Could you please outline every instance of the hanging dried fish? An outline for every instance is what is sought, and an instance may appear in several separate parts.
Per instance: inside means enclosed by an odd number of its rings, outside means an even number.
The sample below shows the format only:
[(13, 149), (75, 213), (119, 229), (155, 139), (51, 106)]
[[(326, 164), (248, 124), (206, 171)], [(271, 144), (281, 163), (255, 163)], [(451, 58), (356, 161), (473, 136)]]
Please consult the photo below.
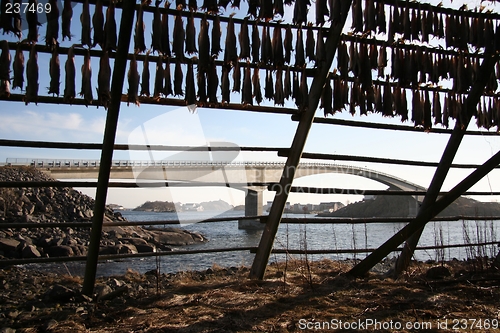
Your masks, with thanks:
[(284, 58), (283, 45), (281, 30), (281, 26), (279, 25), (275, 27), (274, 27), (272, 43), (272, 58), (274, 61), (274, 65), (278, 67), (283, 66), (284, 62), (283, 63)]
[(188, 5), (189, 10), (193, 12), (196, 12), (198, 8), (197, 3), (197, 1), (195, 0), (189, 0)]
[(208, 14), (217, 14), (218, 12), (218, 7), (217, 0), (204, 0), (202, 7)]
[(93, 47), (100, 45), (104, 49), (104, 24), (103, 5), (102, 0), (97, 0), (94, 9), (94, 14), (92, 18), (93, 34)]
[(9, 81), (10, 79), (10, 73), (11, 57), (8, 43), (5, 39), (0, 42), (1, 55), (0, 53), (0, 80), (5, 80)]
[(180, 59), (180, 60), (184, 59), (184, 51), (185, 33), (182, 18), (182, 16), (178, 13), (175, 18), (173, 34), (173, 52), (176, 58)]
[(406, 89), (402, 89), (401, 100), (401, 121), (404, 122), (408, 120), (408, 107), (406, 93)]
[(248, 18), (245, 18), (240, 30), (238, 36), (240, 47), (240, 52), (239, 59), (245, 60), (250, 59), (250, 43), (248, 27)]
[(401, 87), (394, 87), (393, 90), (393, 95), (392, 97), (394, 110), (396, 115), (401, 116), (402, 112), (402, 98)]
[(402, 22), (401, 21), (399, 9), (397, 6), (394, 6), (393, 9), (393, 16), (394, 32), (401, 33), (403, 32)]
[(365, 0), (365, 4), (364, 17), (365, 28), (364, 31), (367, 32), (371, 32), (371, 31), (375, 32), (376, 28), (376, 14), (375, 5), (373, 0)]
[(325, 23), (325, 16), (329, 17), (329, 11), (327, 7), (327, 0), (316, 0), (316, 25), (321, 26)]
[(71, 46), (68, 51), (67, 59), (65, 65), (65, 84), (64, 97), (64, 101), (71, 104), (76, 96), (76, 86), (75, 82), (76, 76), (76, 72), (74, 56), (74, 46)]
[(263, 99), (262, 96), (260, 81), (259, 74), (259, 68), (255, 66), (254, 71), (252, 78), (253, 92), (256, 101), (259, 106)]
[(436, 90), (434, 93), (433, 100), (432, 111), (432, 115), (435, 119), (434, 124), (438, 124), (442, 123), (442, 117), (441, 104), (439, 94)]
[(293, 83), (292, 98), (294, 99), (295, 103), (296, 106), (300, 108), (300, 107), (303, 103), (303, 96), (301, 95), (300, 86), (300, 82), (298, 74), (294, 70), (293, 75)]
[(359, 82), (361, 83), (362, 89), (364, 91), (368, 90), (372, 85), (372, 76), (370, 64), (370, 58), (369, 60), (367, 45), (365, 44), (360, 44), (359, 62), (360, 66), (360, 73), (359, 78), (360, 78)]
[(247, 66), (244, 71), (244, 75), (242, 93), (242, 104), (245, 105), (252, 105), (253, 103), (252, 90), (252, 84), (251, 77), (250, 66), (248, 63)]
[(376, 24), (378, 27), (378, 32), (381, 33), (386, 33), (387, 31), (386, 24), (387, 26), (385, 12), (385, 7), (383, 2), (377, 2), (377, 11)]
[(221, 85), (222, 95), (222, 102), (223, 104), (228, 103), (230, 103), (230, 95), (229, 72), (230, 68), (228, 65), (224, 65), (223, 67), (222, 65), (222, 81)]
[(82, 83), (81, 88), (80, 95), (81, 97), (82, 95), (85, 102), (86, 107), (87, 105), (92, 103), (93, 99), (91, 84), (91, 72), (92, 74), (91, 68), (91, 64), (90, 53), (87, 49), (87, 51), (84, 57), (84, 61), (81, 69), (82, 77)]
[(450, 117), (449, 108), (449, 96), (450, 95), (446, 94), (444, 100), (442, 120), (443, 120), (443, 127), (444, 125), (447, 129), (449, 126), (449, 115)]
[(207, 102), (207, 91), (206, 76), (204, 71), (200, 71), (198, 67), (197, 80), (198, 92), (197, 94), (200, 106), (204, 106)]
[[(169, 16), (167, 11), (162, 14), (161, 21), (160, 43), (161, 46), (160, 51), (164, 56), (171, 57), (170, 37), (169, 28)], [(169, 8), (170, 4), (167, 0), (164, 6), (166, 10), (167, 9)]]
[(174, 96), (184, 96), (184, 93), (182, 89), (183, 75), (183, 73), (180, 60), (177, 60), (175, 65), (174, 80)]
[(170, 58), (168, 56), (166, 59), (166, 63), (165, 68), (163, 71), (164, 83), (162, 83), (163, 85), (163, 89), (162, 94), (166, 97), (170, 95), (174, 95), (174, 91), (172, 87), (171, 70), (170, 62)]
[(326, 52), (325, 45), (322, 33), (322, 32), (321, 28), (318, 32), (317, 36), (316, 47), (316, 61), (315, 63), (316, 67), (321, 68), (322, 66), (326, 61)]
[[(27, 38), (28, 42), (32, 42), (36, 43), (38, 40), (38, 27), (42, 25), (41, 24), (38, 20), (38, 12), (35, 10), (27, 10), (26, 13), (26, 20), (28, 24), (28, 33)], [(37, 0), (29, 0), (28, 4), (28, 8), (38, 8), (38, 5)]]
[(354, 82), (351, 90), (349, 108), (349, 112), (353, 117), (356, 113), (356, 107), (358, 104), (358, 91), (360, 91), (359, 86), (359, 85), (355, 83)]
[(274, 85), (272, 77), (272, 74), (270, 70), (266, 70), (266, 76), (264, 93), (264, 97), (268, 99), (269, 100), (274, 99)]
[(307, 78), (306, 74), (305, 69), (303, 69), (301, 74), (300, 89), (300, 93), (302, 97), (302, 104), (303, 105), (299, 106), (299, 111), (303, 111), (307, 110), (308, 106), (309, 98), (308, 99), (309, 93), (309, 91), (307, 82)]
[(260, 6), (260, 0), (248, 0), (248, 10), (247, 15), (253, 17), (253, 18), (257, 18), (258, 16), (257, 11), (258, 13), (258, 9)]
[(351, 29), (353, 29), (355, 33), (356, 32), (363, 32), (363, 16), (362, 11), (361, 0), (353, 0), (352, 5), (352, 24)]
[(312, 29), (312, 25), (308, 25), (307, 29), (306, 38), (306, 57), (308, 57), (309, 61), (314, 61), (316, 60), (315, 51), (315, 47), (316, 43), (314, 37), (313, 31)]
[(334, 114), (333, 107), (333, 93), (330, 80), (327, 80), (323, 89), (323, 91), (321, 97), (321, 103), (320, 108), (323, 108), (325, 117), (329, 114)]
[(67, 39), (71, 41), (71, 23), (73, 12), (72, 6), (70, 0), (64, 0), (62, 15), (62, 27), (61, 25), (62, 30), (63, 42), (66, 37)]
[(104, 50), (103, 55), (100, 59), (99, 69), (98, 76), (98, 86), (97, 90), (98, 100), (99, 105), (102, 105), (107, 111), (111, 98), (110, 92), (110, 88), (111, 68), (109, 62), (109, 52)]
[(16, 51), (15, 57), (14, 58), (13, 69), (13, 73), (14, 75), (12, 87), (13, 89), (18, 88), (22, 89), (23, 91), (24, 79), (24, 64), (25, 60), (24, 55), (21, 48), (21, 44), (18, 44)]
[(186, 6), (186, 1), (184, 0), (176, 0), (176, 9), (180, 11), (184, 9)]
[(412, 107), (412, 117), (411, 119), (414, 123), (414, 127), (423, 126), (423, 105), (421, 101), (420, 91), (416, 90), (413, 90)]
[(284, 56), (284, 61), (285, 63), (290, 64), (291, 57), (291, 53), (293, 49), (292, 44), (293, 35), (292, 34), (291, 26), (288, 24), (285, 31), (284, 48), (285, 51)]
[(293, 23), (300, 26), (301, 24), (306, 23), (307, 23), (307, 14), (308, 10), (307, 6), (310, 4), (308, 0), (296, 0), (295, 3), (293, 18)]
[(347, 50), (347, 46), (343, 40), (339, 45), (338, 49), (338, 53), (337, 58), (338, 62), (337, 65), (340, 72), (340, 77), (344, 79), (348, 78), (349, 66), (349, 55)]
[(91, 35), (91, 23), (90, 10), (89, 1), (85, 0), (83, 4), (82, 14), (80, 15), (81, 29), (81, 41), (82, 45), (87, 46), (90, 48), (92, 46)]
[(117, 28), (115, 18), (115, 4), (111, 1), (107, 9), (106, 14), (106, 21), (104, 27), (104, 33), (105, 37), (104, 38), (105, 50), (116, 50), (117, 40)]
[(406, 2), (406, 6), (402, 9), (403, 23), (403, 38), (408, 41), (412, 40), (411, 39), (411, 32), (412, 24), (410, 18), (410, 9), (407, 2)]
[(195, 38), (196, 40), (196, 31), (194, 23), (194, 19), (193, 12), (191, 12), (191, 14), (189, 18), (188, 19), (186, 29), (186, 52), (190, 55), (191, 55), (198, 52), (196, 45)]
[(213, 23), (211, 38), (212, 45), (211, 46), (211, 55), (216, 58), (217, 58), (220, 52), (222, 51), (220, 42), (221, 38), (221, 33), (220, 20), (219, 16), (215, 16)]
[(284, 15), (284, 5), (283, 0), (274, 0), (274, 14), (276, 15), (280, 15), (282, 18)]
[(127, 104), (128, 107), (130, 103), (136, 104), (138, 107), (139, 105), (138, 94), (140, 78), (137, 66), (137, 62), (135, 56), (136, 55), (132, 55), (132, 60), (130, 61), (130, 65), (128, 73), (128, 83)]
[(12, 10), (13, 6), (10, 0), (1, 0), (0, 15), (0, 28), (3, 29), (3, 34), (6, 34), (13, 31), (13, 17), (12, 15), (14, 11)]
[(425, 131), (429, 131), (432, 127), (432, 112), (431, 105), (429, 97), (429, 92), (425, 90), (424, 95), (424, 129)]
[(422, 17), (421, 18), (421, 29), (420, 27), (421, 35), (421, 41), (426, 42), (430, 41), (429, 40), (429, 35), (427, 19), (427, 12), (428, 11), (425, 10), (421, 11), (421, 13)]
[(260, 6), (259, 17), (264, 20), (267, 21), (268, 21), (272, 20), (274, 15), (273, 12), (273, 1), (261, 1)]
[(191, 62), (187, 64), (188, 68), (186, 78), (186, 94), (185, 99), (186, 103), (188, 106), (192, 106), (192, 105), (196, 106), (196, 95), (194, 78), (194, 74), (193, 63)]
[(288, 100), (292, 95), (292, 87), (291, 80), (290, 67), (287, 67), (286, 72), (285, 70), (284, 85), (284, 98)]
[(238, 92), (239, 94), (241, 87), (241, 74), (239, 62), (236, 62), (233, 69), (233, 85), (232, 92)]
[[(12, 14), (13, 27), (12, 32), (14, 34), (20, 39), (22, 38), (22, 30), (23, 30), (22, 26), (22, 22), (21, 13), (16, 11), (15, 10)], [(14, 6), (20, 6), (22, 0), (14, 0)], [(4, 21), (1, 18), (0, 21)]]
[(283, 86), (283, 82), (282, 75), (283, 71), (281, 67), (277, 69), (276, 76), (275, 90), (274, 95), (274, 99), (275, 105), (279, 105), (284, 106), (285, 98)]
[(370, 68), (373, 69), (378, 69), (378, 50), (376, 45), (373, 44), (369, 46), (369, 58)]
[(252, 28), (252, 60), (254, 63), (258, 63), (260, 59), (259, 54), (259, 52), (261, 45), (257, 23), (258, 22), (255, 22)]
[(385, 72), (385, 68), (387, 65), (387, 54), (386, 47), (381, 45), (378, 60), (378, 76), (380, 77), (384, 77)]
[(217, 96), (217, 91), (219, 84), (217, 72), (217, 67), (214, 62), (212, 62), (207, 73), (208, 87), (207, 92), (208, 90), (208, 93), (209, 103), (214, 104), (218, 103)]
[(234, 26), (233, 16), (232, 14), (229, 20), (227, 29), (226, 34), (225, 46), (224, 55), (224, 63), (227, 64), (231, 64), (238, 61), (237, 49), (236, 44), (236, 38)]
[(50, 83), (48, 91), (49, 94), (54, 94), (58, 96), (59, 96), (60, 88), (60, 65), (59, 56), (57, 50), (53, 50), (52, 56), (49, 65)]
[(29, 57), (26, 68), (26, 74), (27, 80), (26, 93), (24, 101), (27, 106), (30, 102), (34, 102), (37, 104), (39, 84), (38, 83), (39, 74), (38, 72), (39, 68), (37, 62), (37, 57), (38, 59), (36, 48), (36, 44), (33, 44), (30, 51)]
[(209, 27), (209, 23), (207, 21), (206, 16), (204, 16), (200, 24), (200, 34), (198, 37), (199, 50), (198, 65), (198, 69), (204, 71), (208, 68), (210, 60), (210, 43), (208, 31)]
[(153, 15), (152, 30), (151, 36), (152, 42), (151, 47), (154, 53), (155, 52), (161, 52), (162, 50), (162, 14), (161, 14), (159, 6), (161, 2), (161, 0), (156, 0), (155, 5), (155, 10)]
[(164, 72), (163, 67), (162, 56), (159, 56), (157, 61), (154, 88), (153, 96), (156, 100), (160, 98), (160, 94), (162, 94), (164, 89)]
[(145, 38), (144, 34), (145, 32), (145, 26), (143, 16), (143, 3), (141, 2), (139, 6), (139, 10), (137, 10), (137, 15), (135, 27), (134, 40), (134, 51), (137, 53), (142, 53), (146, 51)]
[(272, 61), (272, 45), (269, 33), (269, 26), (267, 23), (266, 25), (262, 30), (261, 58), (261, 63), (266, 64), (267, 64)]
[(393, 16), (393, 12), (389, 9), (389, 26), (387, 40), (388, 43), (391, 44), (394, 42), (394, 37), (396, 32), (396, 28)]
[(143, 62), (143, 66), (142, 77), (140, 95), (149, 97), (150, 95), (150, 83), (149, 58), (149, 50), (146, 54), (145, 59)]
[(52, 47), (58, 44), (59, 32), (59, 10), (57, 4), (57, 0), (48, 0), (51, 7), (51, 10), (46, 13), (46, 17), (47, 21), (45, 41), (47, 46)]
[(390, 86), (389, 81), (386, 81), (384, 85), (383, 98), (383, 110), (382, 115), (385, 116), (392, 117), (394, 116), (393, 112), (392, 97), (391, 87)]
[(295, 50), (295, 66), (300, 67), (306, 66), (305, 65), (305, 57), (304, 52), (305, 54), (303, 39), (302, 34), (302, 30), (300, 27), (297, 31), (297, 38)]

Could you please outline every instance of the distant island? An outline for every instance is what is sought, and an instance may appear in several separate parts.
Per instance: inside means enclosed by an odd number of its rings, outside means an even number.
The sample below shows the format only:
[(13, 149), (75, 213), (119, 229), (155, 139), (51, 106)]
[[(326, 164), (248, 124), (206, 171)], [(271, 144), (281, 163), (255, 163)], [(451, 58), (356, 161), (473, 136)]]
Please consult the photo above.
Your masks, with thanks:
[(185, 203), (185, 204), (166, 201), (148, 201), (137, 207), (132, 210), (134, 211), (159, 212), (194, 211), (222, 211), (233, 210), (234, 208), (233, 206), (222, 200), (215, 200), (217, 201), (212, 201), (197, 203)]
[[(350, 204), (334, 212), (318, 214), (318, 216), (327, 217), (357, 217), (361, 218), (378, 217), (409, 217), (409, 207), (419, 205), (412, 196), (390, 196), (379, 195), (379, 196)], [(500, 203), (492, 202), (482, 202), (466, 197), (461, 197), (456, 200), (448, 207), (437, 216), (440, 217), (469, 216), (474, 217), (496, 217), (500, 216)]]

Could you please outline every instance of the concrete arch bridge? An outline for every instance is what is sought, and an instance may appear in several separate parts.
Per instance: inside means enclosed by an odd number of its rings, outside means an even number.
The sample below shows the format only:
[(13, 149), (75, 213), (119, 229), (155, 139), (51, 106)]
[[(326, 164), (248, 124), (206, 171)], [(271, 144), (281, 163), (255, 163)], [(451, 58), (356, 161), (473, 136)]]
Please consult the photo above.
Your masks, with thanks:
[[(142, 161), (118, 160), (112, 162), (110, 179), (135, 179), (137, 183), (155, 181), (180, 181), (214, 183), (219, 183), (223, 186), (239, 189), (247, 191), (245, 202), (245, 216), (261, 215), (263, 204), (262, 193), (268, 187), (260, 186), (245, 186), (241, 184), (254, 183), (274, 183), (279, 182), (285, 163), (281, 162), (259, 161), (242, 161), (176, 160)], [(353, 175), (373, 180), (388, 186), (390, 190), (413, 191), (426, 191), (426, 188), (398, 177), (367, 168), (333, 163), (311, 162), (301, 162), (295, 172), (295, 178), (299, 178), (312, 175), (333, 173)], [(10, 158), (6, 160), (6, 165), (30, 165), (40, 169), (55, 179), (97, 179), (99, 168), (99, 160), (66, 160), (44, 159), (20, 159)], [(422, 199), (417, 196), (416, 207), (410, 207), (410, 215), (415, 215), (418, 210), (418, 201)]]

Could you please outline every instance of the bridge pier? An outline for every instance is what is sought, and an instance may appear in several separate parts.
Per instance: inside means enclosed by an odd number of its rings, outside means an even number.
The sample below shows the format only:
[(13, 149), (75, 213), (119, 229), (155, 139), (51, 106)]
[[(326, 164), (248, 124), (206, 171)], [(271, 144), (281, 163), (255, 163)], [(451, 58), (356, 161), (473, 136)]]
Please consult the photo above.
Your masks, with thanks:
[[(255, 216), (262, 215), (263, 211), (263, 189), (248, 189), (245, 198), (245, 216)], [(238, 229), (255, 230), (260, 230), (264, 229), (265, 224), (261, 223), (259, 219), (254, 219), (250, 220), (238, 220)]]

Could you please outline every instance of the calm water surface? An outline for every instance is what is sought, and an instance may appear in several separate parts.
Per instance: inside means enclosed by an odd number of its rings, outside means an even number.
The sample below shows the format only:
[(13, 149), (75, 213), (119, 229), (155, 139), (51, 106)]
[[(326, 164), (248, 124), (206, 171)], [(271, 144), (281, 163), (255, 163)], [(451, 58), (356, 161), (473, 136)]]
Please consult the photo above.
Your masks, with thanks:
[[(280, 224), (274, 249), (301, 249), (314, 250), (329, 249), (376, 248), (404, 226), (404, 223), (375, 223), (354, 225), (342, 224)], [(434, 222), (427, 225), (418, 246), (428, 246), (465, 243), (467, 236), (471, 242), (497, 240), (499, 221), (480, 221)], [(172, 248), (175, 250), (192, 250), (243, 247), (257, 247), (263, 231), (239, 230), (237, 220), (228, 222), (196, 223), (178, 227), (203, 234), (209, 241), (205, 243)], [(161, 272), (170, 273), (182, 270), (203, 270), (211, 267), (215, 264), (225, 267), (245, 265), (251, 266), (254, 255), (248, 251), (233, 252), (160, 256), (159, 261)], [(127, 259), (117, 261), (101, 262), (98, 266), (98, 275), (103, 276), (123, 274), (129, 268), (143, 273), (156, 268), (156, 257), (141, 258)], [(470, 247), (447, 249), (437, 252), (433, 250), (418, 251), (414, 254), (417, 260), (438, 260), (442, 257), (446, 260), (454, 258), (463, 259), (470, 255)], [(122, 215), (130, 221), (151, 221), (178, 220), (177, 213), (165, 213), (122, 211)], [(363, 254), (308, 255), (308, 259), (316, 260), (321, 258), (340, 259), (354, 258), (361, 259), (367, 255)], [(214, 216), (214, 212), (184, 212), (182, 218), (190, 219), (201, 219)], [(74, 274), (83, 274), (84, 263), (69, 263), (63, 268)], [(218, 216), (225, 217), (235, 217), (245, 214), (241, 211), (228, 211)], [(499, 249), (496, 245), (486, 247), (487, 255), (496, 255)], [(284, 260), (284, 255), (271, 254), (270, 262)], [(287, 215), (287, 217), (302, 217), (305, 215)], [(301, 255), (293, 255), (294, 258), (301, 258)], [(166, 229), (174, 226), (165, 224)]]

